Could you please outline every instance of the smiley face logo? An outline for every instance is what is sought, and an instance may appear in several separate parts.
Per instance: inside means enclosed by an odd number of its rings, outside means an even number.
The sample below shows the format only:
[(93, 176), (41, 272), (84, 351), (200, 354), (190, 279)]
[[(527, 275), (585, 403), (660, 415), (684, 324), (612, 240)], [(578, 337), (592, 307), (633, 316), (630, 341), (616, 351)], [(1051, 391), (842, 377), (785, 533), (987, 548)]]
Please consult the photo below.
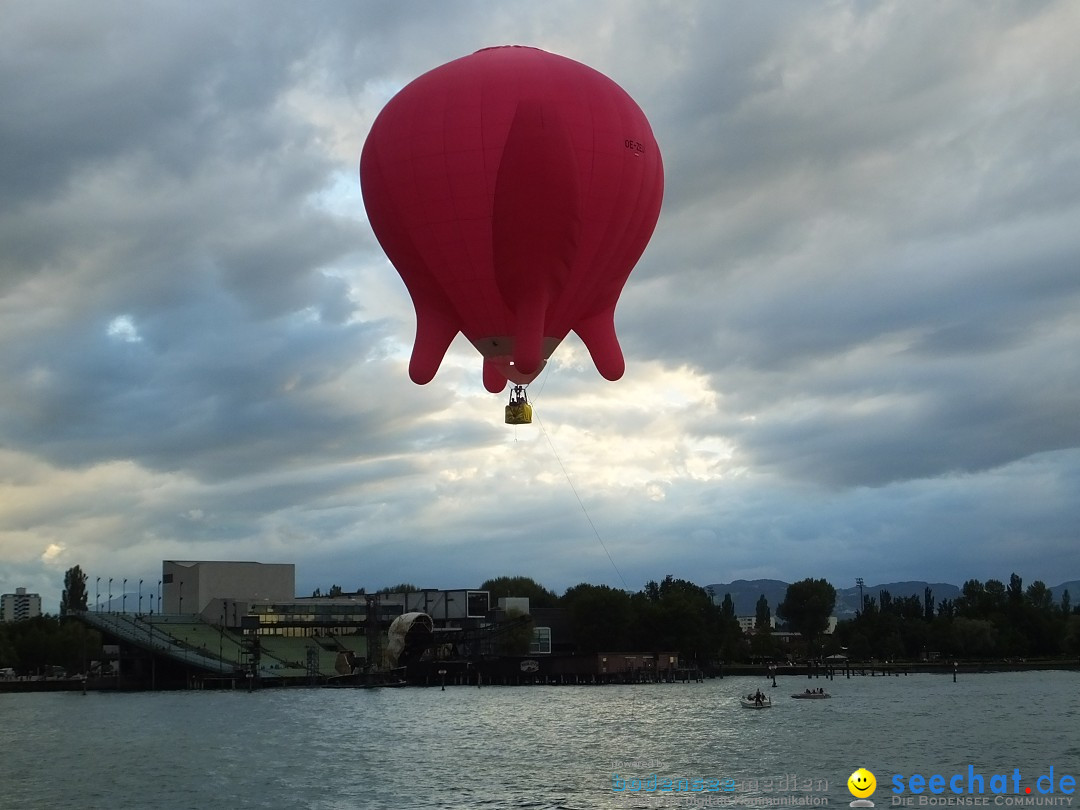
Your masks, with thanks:
[(864, 799), (873, 794), (876, 789), (876, 779), (873, 773), (862, 767), (852, 773), (847, 782), (848, 788), (851, 794), (857, 798)]

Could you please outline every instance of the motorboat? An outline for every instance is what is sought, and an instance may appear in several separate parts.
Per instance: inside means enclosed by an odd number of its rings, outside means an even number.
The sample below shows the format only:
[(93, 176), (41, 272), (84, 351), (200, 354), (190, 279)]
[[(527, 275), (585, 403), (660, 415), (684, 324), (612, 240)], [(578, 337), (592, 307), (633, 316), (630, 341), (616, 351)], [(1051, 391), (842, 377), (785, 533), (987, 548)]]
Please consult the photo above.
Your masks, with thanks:
[(808, 690), (804, 692), (790, 695), (794, 699), (814, 700), (817, 699), (827, 699), (832, 697), (831, 695), (823, 691), (814, 691)]
[(740, 696), (740, 703), (742, 707), (752, 709), (764, 709), (772, 707), (771, 698), (763, 696), (759, 699), (754, 695)]

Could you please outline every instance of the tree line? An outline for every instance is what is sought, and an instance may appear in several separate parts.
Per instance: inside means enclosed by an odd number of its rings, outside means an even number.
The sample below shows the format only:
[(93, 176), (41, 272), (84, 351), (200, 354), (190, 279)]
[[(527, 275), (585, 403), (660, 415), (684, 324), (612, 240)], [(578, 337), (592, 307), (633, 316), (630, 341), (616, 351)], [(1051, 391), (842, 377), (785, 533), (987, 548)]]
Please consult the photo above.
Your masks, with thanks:
[(867, 596), (855, 619), (838, 624), (835, 636), (856, 658), (919, 659), (936, 653), (949, 658), (1048, 658), (1080, 655), (1080, 606), (1073, 606), (1068, 590), (1056, 602), (1046, 584), (1038, 580), (1025, 588), (1021, 577), (1013, 572), (1008, 584), (996, 579), (966, 581), (956, 599), (936, 600), (930, 588), (926, 588), (921, 599), (916, 596), (895, 598), (885, 589), (877, 597)]
[[(826, 634), (837, 591), (826, 580), (809, 578), (792, 584), (774, 613), (784, 622), (780, 628), (799, 635), (794, 641), (771, 631), (772, 608), (763, 594), (755, 606), (754, 629), (743, 633), (730, 594), (719, 595), (693, 583), (669, 575), (634, 592), (602, 585), (578, 584), (559, 595), (526, 576), (504, 576), (486, 580), (480, 587), (495, 598), (528, 597), (531, 609), (561, 608), (574, 652), (678, 652), (683, 662), (701, 665), (790, 657), (819, 657), (841, 652), (856, 660), (919, 660), (937, 654), (946, 658), (1024, 658), (1080, 655), (1080, 605), (1074, 607), (1067, 590), (1057, 602), (1041, 580), (1026, 587), (1015, 572), (1008, 582), (967, 580), (958, 598), (937, 600), (929, 587), (922, 596), (893, 597), (887, 590), (866, 597), (855, 618), (839, 622), (832, 634)], [(80, 672), (87, 661), (100, 657), (101, 635), (68, 618), (69, 612), (87, 609), (86, 576), (77, 565), (66, 573), (59, 615), (0, 625), (0, 666), (31, 673), (53, 665)], [(416, 591), (417, 587), (403, 583), (376, 592)], [(341, 594), (341, 587), (334, 585), (328, 595)]]
[[(529, 597), (530, 609), (563, 608), (575, 651), (580, 653), (613, 652), (677, 652), (683, 663), (709, 666), (724, 661), (745, 661), (755, 654), (739, 623), (730, 593), (720, 599), (709, 589), (669, 575), (658, 581), (650, 581), (636, 593), (603, 585), (581, 584), (569, 588), (561, 597), (527, 577), (501, 577), (484, 582), (479, 589), (489, 591), (494, 598), (505, 596)], [(835, 602), (835, 589), (824, 580), (808, 579), (789, 587), (785, 600), (777, 608), (777, 615), (789, 622), (811, 644), (828, 628), (828, 619)], [(758, 602), (755, 623), (764, 638), (771, 621), (771, 609), (763, 596)]]
[[(1080, 655), (1080, 606), (1074, 607), (1067, 591), (1057, 603), (1040, 580), (1025, 588), (1015, 572), (1007, 585), (997, 580), (967, 580), (958, 599), (935, 600), (929, 588), (922, 596), (893, 597), (887, 590), (866, 597), (855, 618), (838, 622), (833, 633), (826, 633), (836, 600), (836, 590), (827, 580), (810, 578), (789, 585), (783, 601), (773, 608), (762, 593), (755, 606), (753, 630), (744, 633), (738, 623), (732, 598), (670, 575), (649, 583), (636, 592), (583, 582), (568, 589), (561, 596), (527, 576), (500, 576), (479, 585), (496, 600), (501, 597), (528, 597), (531, 609), (562, 608), (575, 652), (678, 652), (684, 661), (707, 664), (825, 656), (841, 652), (856, 660), (919, 660), (937, 655), (947, 658), (1017, 658)], [(378, 589), (387, 592), (419, 590), (411, 584)], [(776, 633), (771, 626), (774, 613), (781, 622)]]
[(527, 577), (499, 577), (480, 585), (494, 596), (527, 596), (532, 608), (559, 607), (565, 610), (577, 651), (585, 653), (604, 651), (648, 652), (677, 651), (684, 661), (703, 664), (789, 658), (822, 657), (841, 652), (854, 660), (922, 660), (936, 655), (947, 659), (1046, 658), (1080, 655), (1080, 605), (1074, 606), (1067, 590), (1057, 602), (1044, 582), (1036, 581), (1024, 589), (1021, 577), (1013, 573), (1007, 585), (998, 580), (967, 580), (958, 599), (936, 601), (929, 587), (922, 596), (893, 597), (887, 589), (866, 597), (855, 618), (838, 622), (833, 633), (827, 633), (837, 590), (826, 580), (810, 578), (791, 584), (775, 612), (783, 634), (772, 631), (772, 608), (762, 593), (755, 606), (754, 627), (748, 632), (741, 631), (730, 594), (719, 595), (687, 581), (667, 576), (661, 582), (651, 581), (638, 593), (585, 583), (569, 588), (561, 597)]

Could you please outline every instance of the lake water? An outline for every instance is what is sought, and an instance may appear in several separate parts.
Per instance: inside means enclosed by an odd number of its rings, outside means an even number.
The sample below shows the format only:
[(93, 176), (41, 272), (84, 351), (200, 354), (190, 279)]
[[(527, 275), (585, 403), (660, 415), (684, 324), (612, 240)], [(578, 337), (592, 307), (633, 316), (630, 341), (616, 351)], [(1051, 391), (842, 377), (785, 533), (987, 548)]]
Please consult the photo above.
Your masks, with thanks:
[[(0, 808), (654, 808), (691, 806), (774, 806), (793, 797), (814, 806), (848, 807), (847, 777), (860, 766), (876, 774), (878, 807), (893, 806), (892, 776), (961, 774), (967, 791), (970, 768), (984, 776), (989, 806), (996, 806), (988, 780), (1016, 770), (1038, 798), (1036, 779), (1054, 769), (1054, 792), (1046, 795), (1080, 807), (1080, 795), (1059, 789), (1062, 775), (1080, 777), (1080, 672), (808, 679), (779, 678), (779, 689), (760, 678), (726, 678), (691, 684), (346, 690), (281, 689), (250, 692), (0, 694)], [(736, 781), (736, 792), (614, 792), (612, 776)], [(738, 696), (760, 687), (774, 698), (774, 709), (752, 712), (739, 706)], [(794, 701), (789, 694), (822, 685), (834, 695), (833, 700)]]

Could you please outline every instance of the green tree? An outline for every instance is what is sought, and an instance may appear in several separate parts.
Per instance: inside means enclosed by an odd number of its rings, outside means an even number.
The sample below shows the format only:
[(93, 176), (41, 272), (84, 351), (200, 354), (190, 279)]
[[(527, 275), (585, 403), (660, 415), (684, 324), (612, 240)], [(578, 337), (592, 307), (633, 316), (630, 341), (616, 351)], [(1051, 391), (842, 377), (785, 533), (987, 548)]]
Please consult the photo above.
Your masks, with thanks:
[(61, 598), (60, 609), (60, 615), (65, 616), (73, 612), (86, 611), (88, 598), (86, 586), (87, 576), (82, 570), (80, 566), (76, 565), (66, 571), (64, 579), (64, 587)]
[[(985, 584), (985, 593), (986, 597), (985, 608), (987, 615), (991, 615), (1005, 609), (1008, 596), (1007, 588), (1002, 581), (995, 579), (988, 579)], [(1022, 588), (1022, 583), (1017, 576), (1016, 588)]]
[(1053, 610), (1053, 598), (1050, 589), (1041, 580), (1037, 580), (1029, 585), (1025, 593), (1026, 600), (1031, 606), (1037, 610), (1049, 613)]
[(756, 603), (755, 626), (755, 630), (767, 629), (771, 628), (771, 611), (766, 596), (762, 593)]
[(696, 584), (667, 575), (661, 582), (649, 581), (642, 590), (630, 597), (631, 619), (629, 638), (633, 650), (654, 652), (677, 651), (686, 662), (696, 661), (702, 665), (712, 663), (721, 655), (728, 660), (736, 658), (741, 652), (742, 639), (730, 597), (726, 599), (731, 618), (724, 617), (724, 608), (715, 605), (715, 596)]
[(955, 615), (956, 605), (954, 600), (947, 599), (943, 599), (938, 603), (937, 612), (938, 619), (951, 619)]
[(422, 591), (419, 587), (409, 583), (402, 583), (400, 584), (381, 588), (375, 593), (379, 594), (398, 593), (413, 593)]
[(810, 643), (828, 628), (830, 616), (834, 608), (836, 596), (835, 588), (824, 579), (809, 578), (789, 585), (784, 600), (777, 608), (777, 614)]
[(996, 629), (991, 621), (982, 619), (971, 619), (964, 617), (957, 617), (953, 623), (953, 641), (956, 652), (965, 657), (986, 657), (998, 655), (998, 642)]
[(1010, 577), (1010, 582), (1007, 591), (1008, 598), (1011, 603), (1017, 604), (1022, 602), (1024, 596), (1023, 581), (1021, 577), (1013, 572)]
[(626, 592), (603, 585), (599, 586), (583, 583), (567, 590), (560, 601), (567, 612), (576, 645), (580, 652), (588, 653), (627, 650), (629, 646), (630, 616), (630, 597)]
[(11, 629), (14, 625), (10, 623), (0, 623), (0, 667), (5, 668), (10, 667), (20, 671), (21, 667), (21, 662), (12, 639), (12, 634)]
[(736, 612), (733, 600), (730, 593), (726, 593), (720, 609), (721, 615), (725, 618), (736, 618)]
[(541, 585), (531, 578), (523, 576), (502, 576), (490, 579), (482, 583), (479, 590), (488, 591), (495, 605), (501, 597), (523, 597), (530, 599), (530, 609), (539, 608), (553, 608), (558, 606), (559, 600), (557, 594)]
[[(510, 629), (502, 632), (496, 637), (496, 650), (499, 655), (506, 656), (523, 656), (529, 653), (532, 640), (534, 623), (530, 616), (530, 620)], [(528, 614), (515, 608), (509, 608), (505, 613), (505, 620), (509, 622), (520, 619)]]
[(1075, 613), (1070, 615), (1066, 616), (1066, 621), (1063, 640), (1063, 648), (1066, 653), (1070, 655), (1080, 655), (1080, 614)]
[[(761, 659), (773, 659), (781, 657), (779, 645), (768, 628), (761, 628), (756, 630), (749, 638), (749, 649), (752, 656)], [(731, 657), (725, 653), (725, 659)]]
[(984, 585), (980, 580), (972, 579), (965, 582), (961, 589), (961, 595), (956, 601), (956, 614), (967, 618), (979, 618), (985, 614), (984, 606), (987, 600)]
[(101, 658), (101, 638), (99, 633), (86, 627), (81, 621), (73, 620), (61, 621), (59, 617), (45, 615), (0, 626), (0, 666), (12, 666), (24, 674), (36, 674), (48, 666), (62, 666), (69, 672), (86, 671), (87, 661)]
[(719, 614), (712, 599), (704, 589), (694, 583), (667, 575), (658, 587), (660, 606), (667, 638), (671, 643), (668, 649), (675, 648), (685, 660), (706, 664), (716, 659), (720, 651), (722, 622), (729, 620), (736, 626), (734, 603), (728, 593)]

